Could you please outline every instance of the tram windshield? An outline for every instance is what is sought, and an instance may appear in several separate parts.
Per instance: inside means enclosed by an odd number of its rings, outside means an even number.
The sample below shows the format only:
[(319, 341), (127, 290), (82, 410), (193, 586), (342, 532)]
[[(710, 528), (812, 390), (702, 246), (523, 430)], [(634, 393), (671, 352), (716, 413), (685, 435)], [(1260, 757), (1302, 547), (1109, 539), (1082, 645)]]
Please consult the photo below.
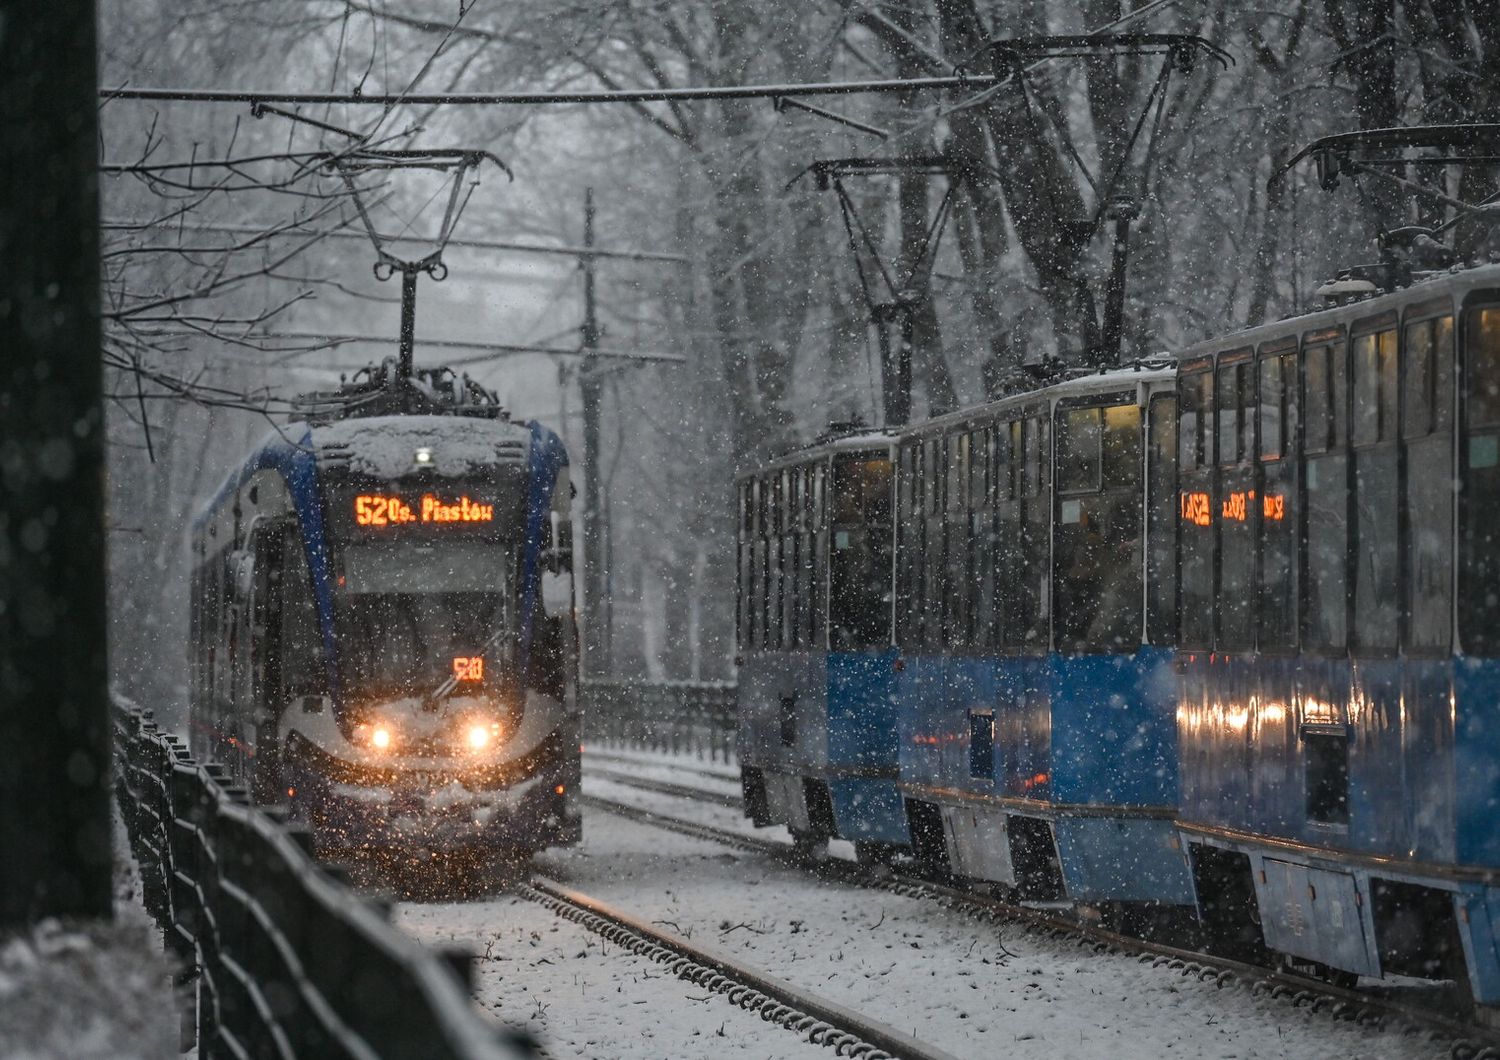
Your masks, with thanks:
[(486, 652), (483, 647), (498, 633), (515, 630), (506, 550), (495, 543), (472, 540), (423, 543), (410, 541), (350, 543), (343, 550), (334, 615), (344, 685), (361, 698), (414, 696), (426, 693), (456, 675), (461, 690), (493, 689), (510, 667), (514, 640), (504, 636)]

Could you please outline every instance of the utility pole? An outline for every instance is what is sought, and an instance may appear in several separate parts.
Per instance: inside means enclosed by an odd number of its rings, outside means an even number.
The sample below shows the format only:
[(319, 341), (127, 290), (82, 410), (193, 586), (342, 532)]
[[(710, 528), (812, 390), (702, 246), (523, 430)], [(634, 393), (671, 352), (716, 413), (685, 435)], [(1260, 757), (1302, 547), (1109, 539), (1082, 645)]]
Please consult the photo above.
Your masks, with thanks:
[(51, 916), (107, 918), (111, 910), (108, 784), (110, 776), (106, 652), (103, 371), (100, 351), (96, 22), (94, 0), (55, 0), (49, 4), (6, 3), (0, 40), (0, 132), (10, 157), (0, 169), (0, 425), (0, 742), (7, 760), (0, 772), (0, 928)]
[(585, 353), (579, 373), (584, 429), (584, 505), (583, 537), (584, 591), (583, 625), (583, 671), (594, 677), (607, 676), (611, 667), (611, 613), (607, 564), (604, 552), (604, 520), (600, 433), (602, 386), (595, 356), (600, 336), (595, 291), (595, 257), (591, 252), (595, 243), (595, 211), (592, 187), (585, 191), (585, 208), (583, 241), (585, 252), (581, 257), (584, 280), (584, 321), (581, 328), (582, 346)]

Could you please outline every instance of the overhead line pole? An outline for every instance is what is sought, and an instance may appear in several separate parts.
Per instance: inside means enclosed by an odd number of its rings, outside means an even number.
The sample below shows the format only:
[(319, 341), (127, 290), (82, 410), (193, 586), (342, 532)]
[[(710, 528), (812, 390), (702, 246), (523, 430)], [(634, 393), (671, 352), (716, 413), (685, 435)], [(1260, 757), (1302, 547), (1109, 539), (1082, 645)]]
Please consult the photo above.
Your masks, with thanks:
[[(585, 357), (579, 372), (580, 393), (584, 423), (584, 496), (585, 517), (583, 524), (584, 598), (584, 667), (597, 677), (607, 675), (611, 667), (611, 617), (609, 595), (610, 583), (603, 546), (605, 531), (602, 493), (600, 425), (603, 384), (596, 370), (600, 332), (597, 313), (594, 257), (587, 256), (581, 259), (584, 281), (584, 318), (581, 330), (582, 347)], [(585, 189), (583, 244), (587, 250), (595, 245), (595, 212), (593, 188)]]

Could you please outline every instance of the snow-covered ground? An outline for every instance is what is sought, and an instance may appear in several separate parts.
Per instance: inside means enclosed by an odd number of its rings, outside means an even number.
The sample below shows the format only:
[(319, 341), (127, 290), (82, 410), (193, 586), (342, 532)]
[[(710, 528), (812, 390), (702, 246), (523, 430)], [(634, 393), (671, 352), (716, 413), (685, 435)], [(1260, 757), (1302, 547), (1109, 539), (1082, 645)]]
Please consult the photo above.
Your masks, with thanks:
[(139, 878), (116, 814), (115, 835), (114, 921), (72, 923), (44, 920), (28, 932), (0, 937), (0, 1057), (4, 1060), (154, 1060), (178, 1055), (178, 1008), (171, 989), (171, 972), (156, 929), (140, 902)]
[[(1006, 926), (980, 925), (931, 903), (822, 881), (764, 858), (590, 810), (581, 847), (539, 855), (537, 869), (645, 919), (667, 926), (961, 1056), (1143, 1058), (1170, 1056), (1240, 1058), (1396, 1058), (1444, 1056), (1447, 1050), (1430, 1040), (1350, 1026), (1233, 985), (1220, 989), (1120, 956), (1095, 954), (1068, 942), (1038, 939)], [(425, 941), (459, 941), (482, 953), (476, 990), (483, 1007), (499, 1018), (531, 1027), (553, 1056), (800, 1056), (822, 1051), (672, 977), (653, 963), (624, 954), (531, 904), (501, 895), (473, 901), (402, 905), (396, 921)], [(732, 811), (586, 778), (585, 791), (716, 824), (736, 819)], [(642, 774), (693, 784), (686, 772), (667, 777), (659, 760)]]

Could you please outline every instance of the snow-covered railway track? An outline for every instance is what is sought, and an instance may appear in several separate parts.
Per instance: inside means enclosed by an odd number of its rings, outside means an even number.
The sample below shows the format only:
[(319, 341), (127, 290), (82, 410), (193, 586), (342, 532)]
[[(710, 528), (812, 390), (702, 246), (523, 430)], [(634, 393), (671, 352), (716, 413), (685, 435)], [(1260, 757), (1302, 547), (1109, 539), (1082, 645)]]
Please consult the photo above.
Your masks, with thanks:
[[(689, 774), (709, 780), (738, 785), (740, 778), (726, 766), (717, 769), (707, 765), (673, 761), (671, 767), (675, 772)], [(587, 766), (596, 763), (607, 763), (624, 766), (639, 767), (643, 765), (643, 760), (639, 757), (603, 750), (591, 745), (585, 745), (584, 760)]]
[(643, 790), (680, 797), (719, 806), (737, 809), (741, 806), (741, 799), (738, 795), (705, 789), (700, 787), (641, 777), (596, 766), (590, 766), (589, 777), (595, 777)]
[[(1500, 1060), (1500, 1032), (1438, 1013), (1450, 1005), (1419, 1004), (1361, 989), (1348, 988), (1265, 967), (1125, 935), (1076, 918), (980, 894), (961, 887), (880, 866), (868, 866), (840, 859), (804, 855), (791, 845), (755, 837), (595, 795), (585, 795), (584, 802), (594, 808), (672, 832), (763, 855), (816, 873), (822, 878), (934, 902), (977, 921), (1015, 925), (1031, 933), (1067, 941), (1102, 952), (1123, 954), (1219, 988), (1238, 983), (1253, 993), (1267, 995), (1329, 1016), (1400, 1033), (1428, 1032), (1447, 1041), (1454, 1060)], [(649, 791), (658, 791), (635, 777), (609, 776), (614, 783)], [(710, 804), (717, 802), (699, 789), (687, 788), (681, 797)]]
[(955, 1060), (952, 1055), (902, 1032), (713, 949), (707, 948), (548, 878), (535, 875), (528, 884), (518, 884), (515, 893), (600, 936), (626, 951), (661, 964), (682, 980), (721, 995), (734, 1004), (807, 1039), (811, 1043), (835, 1049), (836, 1055), (876, 1060)]

